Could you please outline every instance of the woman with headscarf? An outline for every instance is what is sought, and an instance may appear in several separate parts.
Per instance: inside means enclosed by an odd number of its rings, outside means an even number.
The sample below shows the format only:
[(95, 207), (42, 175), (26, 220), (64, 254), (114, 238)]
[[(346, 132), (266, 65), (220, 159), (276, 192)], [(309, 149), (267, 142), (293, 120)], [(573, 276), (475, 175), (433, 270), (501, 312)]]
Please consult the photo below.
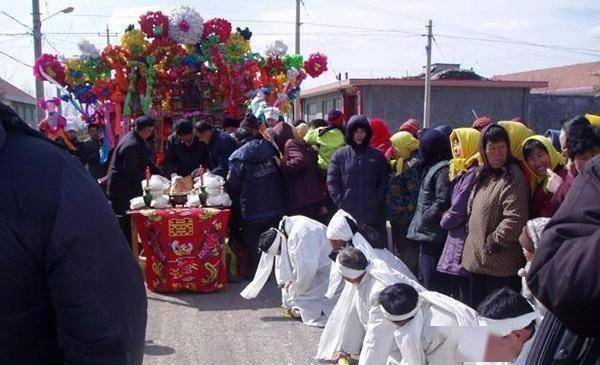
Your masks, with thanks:
[(296, 138), (286, 141), (284, 149), (284, 155), (280, 165), (284, 180), (286, 203), (286, 214), (291, 216), (300, 215), (308, 217), (313, 219), (317, 219), (323, 198), (320, 182), (319, 172), (317, 162), (317, 153), (303, 139), (308, 129), (307, 124), (301, 124), (294, 129)]
[(559, 203), (553, 200), (553, 194), (557, 191), (558, 187), (548, 178), (553, 174), (560, 176), (561, 180), (566, 177), (567, 171), (564, 167), (566, 161), (563, 155), (558, 152), (547, 138), (542, 136), (537, 135), (528, 138), (523, 142), (522, 149), (526, 167), (530, 173), (530, 189), (531, 195), (530, 214), (530, 218), (545, 217), (552, 217), (558, 208)]
[(370, 120), (370, 125), (373, 131), (373, 136), (370, 142), (371, 147), (375, 148), (384, 154), (391, 148), (390, 138), (391, 134), (388, 127), (386, 122), (380, 119), (375, 118)]
[(506, 130), (509, 136), (510, 140), (510, 149), (511, 153), (515, 158), (521, 162), (525, 161), (524, 160), (522, 152), (522, 145), (525, 139), (535, 135), (535, 132), (522, 123), (515, 121), (499, 121), (497, 124), (502, 127)]
[(473, 306), (477, 306), (484, 298), (496, 289), (507, 286), (519, 291), (520, 283), (517, 273), (524, 263), (524, 258), (518, 240), (520, 233), (528, 218), (529, 189), (524, 173), (510, 151), (511, 142), (507, 131), (499, 125), (493, 123), (483, 131), (480, 146), (480, 154), (483, 159), (483, 164), (479, 169), (474, 188), (469, 201), (467, 235), (464, 245), (461, 265), (471, 273), (470, 295)]
[(452, 188), (451, 206), (442, 216), (440, 224), (443, 229), (447, 230), (448, 234), (441, 257), (438, 263), (437, 270), (446, 274), (452, 275), (450, 282), (450, 294), (464, 303), (470, 304), (468, 293), (470, 273), (462, 267), (461, 262), (464, 243), (467, 234), (466, 227), (468, 216), (467, 210), (469, 197), (475, 182), (478, 168), (478, 155), (480, 132), (472, 128), (456, 128), (450, 136), (453, 158), (450, 162), (449, 178)]
[(400, 126), (399, 131), (405, 131), (410, 133), (413, 137), (418, 138), (419, 136), (420, 126), (420, 122), (418, 119), (414, 118), (410, 118)]
[(419, 141), (408, 132), (402, 131), (394, 134), (390, 139), (393, 151), (391, 164), (392, 170), (386, 201), (386, 213), (391, 225), (393, 248), (394, 253), (414, 272), (418, 273), (418, 266), (419, 248), (418, 243), (407, 238), (408, 226), (413, 216), (417, 203), (420, 182), (419, 175), (420, 160), (418, 155), (419, 149)]
[(450, 140), (438, 131), (431, 129), (423, 133), (420, 143), (420, 153), (423, 159), (421, 176), (422, 180), (416, 209), (408, 230), (408, 238), (419, 242), (420, 246), (420, 275), (425, 287), (430, 290), (446, 293), (448, 284), (446, 275), (437, 271), (436, 266), (442, 252), (447, 233), (440, 225), (442, 214), (449, 208), (451, 191), (449, 180), (449, 161), (451, 157)]

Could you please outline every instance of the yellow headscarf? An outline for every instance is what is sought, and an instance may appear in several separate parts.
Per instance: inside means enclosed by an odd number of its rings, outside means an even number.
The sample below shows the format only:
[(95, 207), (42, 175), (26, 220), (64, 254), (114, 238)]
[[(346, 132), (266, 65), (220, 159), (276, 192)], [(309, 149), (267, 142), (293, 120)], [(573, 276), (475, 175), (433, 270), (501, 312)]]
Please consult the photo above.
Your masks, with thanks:
[(511, 151), (512, 155), (520, 161), (523, 161), (522, 147), (523, 141), (532, 136), (535, 135), (535, 132), (527, 127), (523, 124), (519, 122), (511, 121), (501, 121), (496, 124), (501, 126), (507, 130), (510, 140), (511, 147)]
[[(532, 140), (535, 140), (543, 144), (549, 156), (550, 160), (550, 169), (555, 170), (557, 166), (561, 165), (564, 166), (566, 162), (565, 157), (555, 149), (550, 139), (540, 135), (535, 135), (528, 138), (523, 141), (521, 151), (521, 155), (526, 143)], [(547, 178), (546, 173), (540, 175), (535, 172), (532, 168), (531, 169), (525, 160), (524, 164), (529, 171), (531, 176), (530, 190), (533, 195), (536, 187), (540, 184), (544, 184)]]
[(585, 116), (592, 125), (596, 127), (600, 127), (600, 115), (588, 114), (585, 115)]
[(396, 172), (400, 174), (403, 170), (404, 165), (404, 161), (415, 151), (419, 149), (419, 140), (414, 137), (410, 132), (401, 131), (396, 133), (390, 137), (391, 144), (394, 151), (394, 156), (396, 159), (392, 161), (392, 165), (396, 165)]
[[(450, 181), (454, 180), (458, 175), (465, 172), (474, 164), (478, 163), (479, 151), (479, 146), (481, 134), (479, 131), (473, 128), (458, 128), (453, 130), (450, 136), (450, 140), (452, 148), (453, 158), (450, 162), (449, 172), (450, 174)], [(455, 136), (462, 150), (462, 156), (458, 156), (454, 155)]]

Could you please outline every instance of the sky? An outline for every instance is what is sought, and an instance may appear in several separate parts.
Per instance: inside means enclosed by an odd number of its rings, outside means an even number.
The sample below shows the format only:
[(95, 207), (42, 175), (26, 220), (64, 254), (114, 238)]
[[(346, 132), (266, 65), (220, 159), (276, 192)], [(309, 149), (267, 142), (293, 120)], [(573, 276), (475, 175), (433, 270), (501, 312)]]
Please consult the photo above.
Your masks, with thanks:
[[(426, 62), (425, 37), (427, 20), (432, 18), (434, 39), (432, 58), (434, 63), (460, 63), (463, 69), (471, 69), (486, 77), (508, 73), (600, 60), (600, 0), (563, 1), (559, 0), (436, 0), (304, 0), (301, 9), (301, 53), (306, 56), (317, 51), (325, 53), (329, 59), (329, 71), (317, 79), (304, 81), (303, 89), (334, 82), (336, 73), (348, 73), (350, 78), (387, 77), (401, 77), (420, 73)], [(254, 33), (251, 41), (253, 49), (262, 53), (267, 44), (279, 39), (288, 44), (290, 53), (294, 48), (295, 0), (232, 0), (184, 2), (180, 1), (104, 0), (39, 0), (43, 18), (69, 6), (75, 7), (72, 13), (58, 15), (41, 23), (44, 35), (43, 52), (68, 56), (78, 55), (77, 43), (85, 38), (100, 48), (106, 45), (106, 26), (111, 30), (111, 42), (117, 42), (128, 24), (137, 23), (138, 16), (149, 10), (169, 10), (178, 5), (191, 5), (206, 19), (221, 17), (230, 20), (234, 27), (249, 27)], [(11, 34), (28, 32), (26, 28), (0, 13), (0, 50), (29, 65), (34, 64), (32, 36)], [(0, 77), (33, 94), (34, 84), (31, 68), (0, 54)], [(27, 1), (4, 0), (1, 9), (27, 25), (31, 25), (31, 3)], [(92, 33), (84, 35), (72, 33)]]

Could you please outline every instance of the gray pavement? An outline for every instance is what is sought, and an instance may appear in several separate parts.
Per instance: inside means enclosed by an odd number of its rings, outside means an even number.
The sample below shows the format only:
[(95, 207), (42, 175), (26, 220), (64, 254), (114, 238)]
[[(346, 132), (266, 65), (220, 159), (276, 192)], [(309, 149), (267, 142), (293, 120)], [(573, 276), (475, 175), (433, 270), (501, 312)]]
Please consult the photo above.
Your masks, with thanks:
[(228, 285), (227, 289), (220, 293), (206, 294), (184, 294), (164, 295), (148, 292), (148, 324), (144, 364), (149, 365), (222, 365), (300, 365), (311, 364), (316, 351), (321, 329), (307, 326), (298, 321), (281, 317), (280, 291), (271, 279), (256, 299), (248, 301), (240, 297), (239, 293), (247, 283)]

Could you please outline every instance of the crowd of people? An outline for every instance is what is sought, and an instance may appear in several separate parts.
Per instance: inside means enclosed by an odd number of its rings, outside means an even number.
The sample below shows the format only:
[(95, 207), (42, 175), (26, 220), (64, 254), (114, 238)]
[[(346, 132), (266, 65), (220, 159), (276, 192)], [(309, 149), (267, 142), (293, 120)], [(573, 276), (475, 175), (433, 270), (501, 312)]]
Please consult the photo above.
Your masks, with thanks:
[[(49, 143), (42, 135), (26, 126), (11, 109), (0, 103), (0, 168), (6, 172), (0, 180), (3, 204), (0, 210), (0, 241), (12, 242), (0, 257), (1, 282), (12, 304), (0, 313), (7, 326), (0, 357), (33, 364), (47, 358), (76, 363), (101, 363), (118, 358), (141, 363), (146, 316), (143, 280), (130, 255), (123, 255), (131, 231), (126, 213), (131, 199), (143, 195), (141, 182), (149, 169), (153, 174), (195, 176), (205, 170), (223, 177), (233, 202), (229, 244), (238, 256), (239, 273), (251, 281), (241, 295), (248, 299), (256, 297), (272, 272), (273, 262), (286, 315), (301, 319), (305, 324), (324, 327), (317, 355), (319, 360), (358, 360), (360, 364), (439, 364), (488, 359), (547, 365), (560, 343), (562, 357), (576, 361), (598, 361), (599, 312), (598, 261), (600, 238), (600, 131), (583, 116), (562, 121), (559, 128), (538, 136), (522, 119), (494, 122), (491, 117), (479, 117), (470, 127), (422, 129), (417, 119), (409, 119), (393, 134), (383, 120), (331, 110), (326, 119), (286, 122), (276, 108), (266, 108), (262, 119), (248, 113), (242, 121), (227, 118), (221, 123), (180, 119), (166, 143), (165, 160), (159, 167), (149, 143), (155, 132), (156, 120), (147, 116), (136, 118), (133, 130), (121, 138), (108, 163), (100, 163), (101, 130), (90, 124), (89, 139), (77, 145), (78, 162)], [(97, 185), (108, 180), (104, 193)]]

